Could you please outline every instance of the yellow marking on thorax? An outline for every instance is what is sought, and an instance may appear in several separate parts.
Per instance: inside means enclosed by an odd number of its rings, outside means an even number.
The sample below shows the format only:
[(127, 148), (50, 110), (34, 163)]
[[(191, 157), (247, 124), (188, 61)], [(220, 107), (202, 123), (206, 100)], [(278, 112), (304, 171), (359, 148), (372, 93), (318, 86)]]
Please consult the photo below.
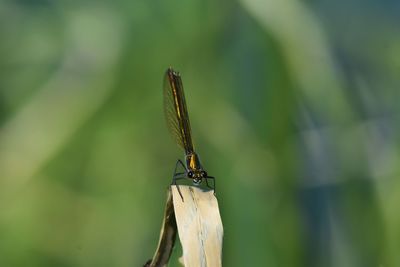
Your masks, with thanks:
[(197, 170), (201, 168), (200, 162), (198, 157), (197, 154), (190, 154), (188, 155), (187, 156), (187, 164), (190, 169)]

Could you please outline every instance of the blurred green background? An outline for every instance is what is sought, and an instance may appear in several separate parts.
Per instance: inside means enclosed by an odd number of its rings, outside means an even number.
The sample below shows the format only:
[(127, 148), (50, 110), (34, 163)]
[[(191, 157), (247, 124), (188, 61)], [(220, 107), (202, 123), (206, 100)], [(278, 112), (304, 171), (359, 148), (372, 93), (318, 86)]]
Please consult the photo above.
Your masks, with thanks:
[[(162, 103), (162, 82), (165, 69), (171, 65), (182, 73), (195, 144), (206, 170), (217, 178), (217, 191), (224, 228), (224, 266), (302, 266), (377, 267), (400, 266), (400, 164), (399, 143), (400, 3), (394, 0), (306, 1), (251, 0), (231, 1), (86, 1), (0, 1), (0, 267), (86, 266), (141, 266), (152, 256), (157, 245), (166, 195), (176, 160), (184, 156), (169, 134), (164, 119)], [(179, 247), (174, 253), (170, 266), (178, 266)]]

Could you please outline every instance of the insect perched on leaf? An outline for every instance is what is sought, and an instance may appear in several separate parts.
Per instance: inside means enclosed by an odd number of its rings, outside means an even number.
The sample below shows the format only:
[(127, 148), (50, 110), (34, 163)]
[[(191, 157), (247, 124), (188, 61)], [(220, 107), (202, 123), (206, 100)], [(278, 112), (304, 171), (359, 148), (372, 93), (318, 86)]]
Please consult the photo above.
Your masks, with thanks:
[[(215, 179), (213, 176), (209, 176), (201, 164), (198, 154), (195, 152), (192, 140), (190, 124), (183, 88), (182, 81), (179, 73), (170, 68), (166, 72), (164, 82), (164, 110), (168, 126), (178, 145), (184, 149), (185, 155), (185, 163), (178, 159), (176, 164), (172, 182), (172, 184), (177, 186), (178, 191), (183, 201), (183, 197), (176, 180), (187, 179), (191, 179), (195, 185), (199, 185), (204, 179), (207, 187), (213, 189), (215, 194)], [(184, 172), (177, 172), (177, 171), (179, 164), (184, 168)], [(213, 180), (213, 187), (210, 186), (208, 182), (209, 179)]]

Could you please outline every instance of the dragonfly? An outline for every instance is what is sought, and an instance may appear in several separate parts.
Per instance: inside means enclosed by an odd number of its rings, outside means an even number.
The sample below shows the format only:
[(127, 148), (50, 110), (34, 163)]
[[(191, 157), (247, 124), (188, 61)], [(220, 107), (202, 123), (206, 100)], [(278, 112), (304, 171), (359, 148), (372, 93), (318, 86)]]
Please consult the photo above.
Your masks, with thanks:
[[(181, 77), (179, 72), (174, 71), (171, 67), (166, 70), (164, 81), (164, 112), (168, 127), (177, 144), (184, 150), (185, 156), (185, 161), (178, 159), (176, 163), (171, 185), (175, 185), (183, 202), (183, 197), (178, 184), (177, 183), (178, 180), (186, 179), (190, 179), (196, 186), (201, 184), (203, 180), (205, 180), (206, 186), (214, 191), (215, 195), (215, 177), (208, 175), (201, 163), (198, 155), (195, 151), (192, 139), (191, 130)], [(178, 166), (182, 166), (184, 170), (183, 172), (178, 172)], [(212, 187), (210, 186), (208, 180), (213, 180)]]

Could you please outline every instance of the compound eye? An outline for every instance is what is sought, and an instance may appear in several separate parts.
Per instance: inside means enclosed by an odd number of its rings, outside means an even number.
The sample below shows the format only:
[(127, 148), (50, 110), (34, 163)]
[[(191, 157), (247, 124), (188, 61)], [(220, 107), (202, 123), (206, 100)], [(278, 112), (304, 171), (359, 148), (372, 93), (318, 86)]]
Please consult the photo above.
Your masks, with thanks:
[(190, 170), (187, 174), (188, 177), (191, 178), (193, 177), (193, 172), (191, 171)]
[(201, 171), (201, 176), (202, 178), (206, 178), (207, 176), (207, 172), (205, 171)]

